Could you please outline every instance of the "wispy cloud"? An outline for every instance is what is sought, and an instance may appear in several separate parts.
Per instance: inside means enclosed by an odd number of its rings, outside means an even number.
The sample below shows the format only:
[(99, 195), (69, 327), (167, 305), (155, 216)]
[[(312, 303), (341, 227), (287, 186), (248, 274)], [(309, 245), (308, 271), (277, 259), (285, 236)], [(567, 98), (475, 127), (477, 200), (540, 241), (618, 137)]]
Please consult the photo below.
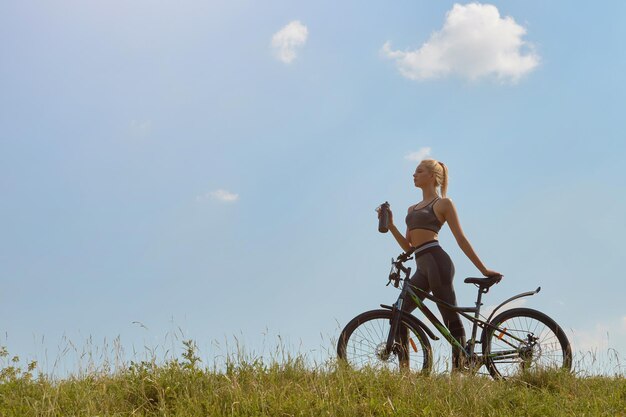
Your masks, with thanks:
[(145, 137), (149, 135), (152, 130), (152, 120), (132, 120), (130, 123), (129, 128), (132, 135), (136, 137)]
[(233, 193), (223, 189), (219, 189), (196, 197), (196, 200), (199, 201), (213, 200), (221, 202), (229, 203), (237, 201), (239, 198), (239, 194)]
[(611, 347), (617, 348), (621, 352), (625, 352), (626, 344), (626, 317), (609, 319), (596, 323), (592, 327), (572, 329), (572, 344), (576, 351), (605, 350)]
[(604, 323), (597, 323), (593, 328), (577, 329), (572, 329), (570, 337), (574, 349), (578, 352), (601, 351), (605, 351), (609, 346), (609, 339), (610, 329), (608, 325)]
[(533, 50), (532, 45), (521, 39), (526, 33), (526, 29), (520, 25), (510, 16), (501, 17), (496, 5), (471, 3), (466, 5), (455, 4), (451, 10), (447, 12), (445, 21), (442, 29), (433, 33), (428, 41), (416, 50), (410, 51), (392, 50), (390, 42), (386, 42), (382, 48), (382, 54), (388, 58), (395, 60), (397, 67), (402, 75), (412, 80), (423, 80), (455, 75), (472, 80), (488, 76), (492, 76), (502, 81), (516, 82), (539, 65), (539, 57)]
[(609, 317), (590, 326), (566, 329), (566, 332), (572, 347), (576, 368), (590, 374), (613, 374), (624, 375), (626, 371), (624, 364), (626, 349), (626, 317), (616, 318)]
[[(527, 298), (520, 298), (510, 302), (506, 304), (499, 310), (495, 313), (498, 314), (504, 311), (524, 306), (527, 302)], [(487, 317), (494, 311), (497, 305), (493, 304), (494, 305), (487, 305), (481, 310), (481, 314)]]
[(431, 148), (429, 147), (424, 147), (420, 148), (417, 152), (411, 152), (406, 155), (405, 154), (405, 159), (412, 161), (421, 161), (425, 159), (431, 155)]
[(308, 31), (307, 27), (297, 20), (291, 22), (273, 35), (271, 42), (272, 49), (277, 59), (287, 64), (291, 63), (295, 58), (296, 60), (298, 50), (303, 47), (307, 40), (308, 36)]

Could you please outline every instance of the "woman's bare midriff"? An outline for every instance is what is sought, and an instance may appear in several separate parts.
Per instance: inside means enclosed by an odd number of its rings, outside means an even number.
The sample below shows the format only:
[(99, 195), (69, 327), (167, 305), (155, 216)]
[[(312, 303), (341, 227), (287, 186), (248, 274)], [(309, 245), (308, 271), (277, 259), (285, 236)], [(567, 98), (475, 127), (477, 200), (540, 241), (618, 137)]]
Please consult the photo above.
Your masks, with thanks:
[(416, 247), (420, 245), (429, 241), (436, 240), (438, 239), (438, 234), (432, 231), (424, 229), (414, 229), (409, 232), (410, 242), (412, 247)]

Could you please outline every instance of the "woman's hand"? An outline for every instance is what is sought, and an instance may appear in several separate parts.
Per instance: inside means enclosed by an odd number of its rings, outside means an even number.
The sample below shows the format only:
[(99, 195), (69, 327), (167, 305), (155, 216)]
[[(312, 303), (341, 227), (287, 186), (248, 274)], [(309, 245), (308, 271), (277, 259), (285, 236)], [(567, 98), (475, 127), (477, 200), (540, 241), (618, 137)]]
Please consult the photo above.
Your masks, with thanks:
[[(392, 212), (390, 208), (388, 208), (388, 226), (394, 225), (393, 224), (393, 216)], [(378, 219), (380, 219), (381, 215), (381, 208), (380, 206), (376, 208), (376, 212), (378, 213)]]
[(483, 271), (481, 271), (483, 275), (487, 277), (496, 276), (501, 276), (502, 278), (502, 274), (498, 272), (492, 270), (486, 269)]

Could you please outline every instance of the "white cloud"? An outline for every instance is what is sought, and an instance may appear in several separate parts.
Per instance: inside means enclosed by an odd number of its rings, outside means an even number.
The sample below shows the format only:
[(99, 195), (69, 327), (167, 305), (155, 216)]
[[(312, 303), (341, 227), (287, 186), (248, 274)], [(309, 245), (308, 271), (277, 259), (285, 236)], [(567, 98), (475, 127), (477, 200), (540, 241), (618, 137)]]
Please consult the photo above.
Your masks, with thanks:
[(425, 159), (431, 155), (431, 148), (429, 147), (423, 147), (418, 150), (419, 151), (413, 152), (408, 153), (410, 154), (405, 155), (405, 159), (412, 161), (421, 161)]
[(130, 130), (133, 135), (139, 137), (144, 137), (149, 135), (152, 129), (152, 124), (151, 120), (132, 120), (130, 123)]
[(291, 22), (273, 35), (271, 42), (271, 46), (276, 57), (281, 61), (287, 64), (291, 63), (297, 56), (297, 51), (306, 43), (308, 36), (308, 31), (307, 27), (297, 20)]
[(571, 329), (572, 333), (572, 344), (576, 351), (605, 350), (611, 347), (617, 347), (620, 352), (625, 353), (626, 343), (626, 317), (615, 319), (609, 319), (605, 321), (596, 323), (592, 328), (581, 328)]
[(574, 350), (577, 352), (602, 351), (608, 349), (609, 343), (610, 327), (605, 323), (597, 323), (593, 328), (579, 329), (572, 329), (570, 337), (570, 341)]
[(574, 365), (576, 370), (582, 371), (586, 374), (626, 375), (626, 366), (624, 365), (626, 349), (626, 317), (608, 319), (589, 327), (566, 330), (574, 355)]
[[(506, 304), (500, 309), (495, 314), (499, 314), (504, 311), (525, 306), (527, 302), (527, 298), (520, 298), (512, 301)], [(488, 317), (495, 309), (498, 306), (494, 304), (492, 305), (488, 305), (481, 309), (481, 315)]]
[(447, 12), (445, 21), (442, 29), (433, 33), (428, 41), (415, 51), (392, 50), (390, 42), (385, 43), (382, 49), (382, 55), (394, 60), (401, 74), (409, 79), (422, 80), (455, 75), (472, 80), (491, 75), (502, 81), (516, 82), (524, 75), (536, 68), (539, 63), (539, 56), (532, 50), (532, 46), (522, 39), (527, 29), (517, 24), (511, 16), (501, 17), (497, 7), (487, 4), (472, 3), (465, 5), (455, 4), (451, 10)]
[(222, 202), (234, 202), (239, 199), (239, 195), (222, 189), (216, 190), (203, 195), (198, 196), (196, 199), (198, 201), (204, 201), (209, 199), (216, 200)]

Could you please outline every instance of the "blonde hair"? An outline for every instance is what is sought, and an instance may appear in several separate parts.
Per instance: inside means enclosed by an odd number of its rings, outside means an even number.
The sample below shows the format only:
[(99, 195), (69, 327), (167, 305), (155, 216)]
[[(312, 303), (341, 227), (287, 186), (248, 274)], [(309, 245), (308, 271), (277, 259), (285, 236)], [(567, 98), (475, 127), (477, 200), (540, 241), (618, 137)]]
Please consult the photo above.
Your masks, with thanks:
[(421, 162), (429, 172), (433, 174), (435, 178), (436, 187), (440, 187), (441, 192), (441, 196), (445, 198), (447, 190), (448, 184), (448, 170), (445, 164), (441, 162), (432, 159), (428, 159)]

